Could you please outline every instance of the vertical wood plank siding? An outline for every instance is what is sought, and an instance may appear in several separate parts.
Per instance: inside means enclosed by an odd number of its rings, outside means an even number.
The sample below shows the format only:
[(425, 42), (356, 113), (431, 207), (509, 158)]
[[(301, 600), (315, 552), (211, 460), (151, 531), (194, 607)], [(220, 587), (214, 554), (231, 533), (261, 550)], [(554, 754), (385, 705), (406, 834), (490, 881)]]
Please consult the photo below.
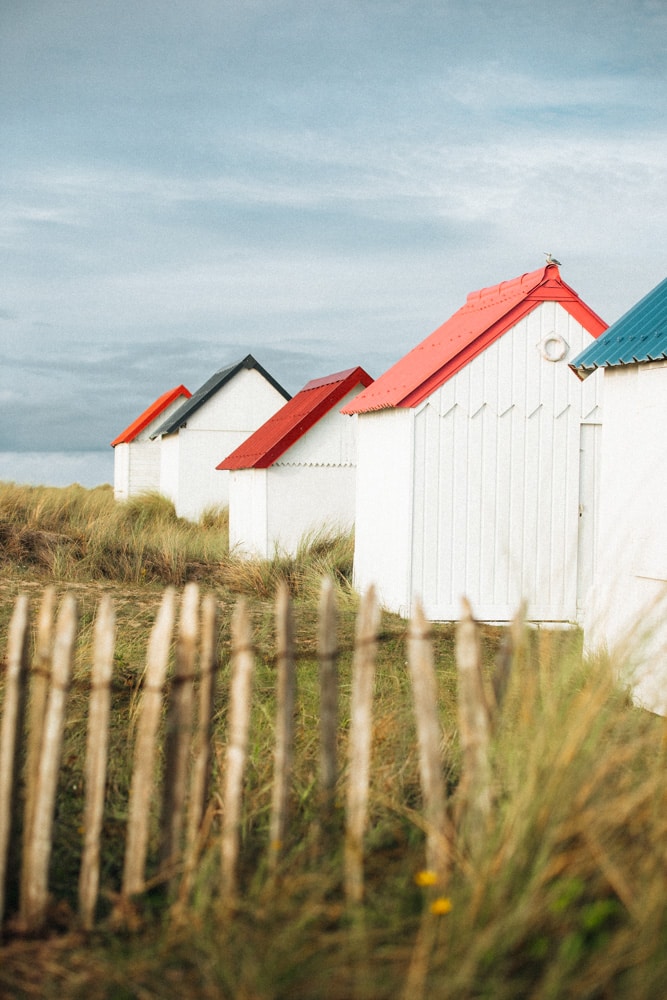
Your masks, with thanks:
[[(547, 621), (574, 621), (577, 617), (577, 573), (579, 517), (579, 426), (597, 402), (572, 375), (564, 358), (556, 362), (545, 360), (539, 346), (552, 332), (565, 339), (571, 357), (592, 339), (557, 303), (543, 303), (414, 410), (414, 511), (409, 533), (412, 539), (412, 600), (421, 595), (428, 618), (447, 620), (458, 619), (460, 595), (470, 594), (481, 620), (509, 620), (520, 599), (527, 598), (530, 618)], [(384, 461), (390, 446), (385, 444)]]

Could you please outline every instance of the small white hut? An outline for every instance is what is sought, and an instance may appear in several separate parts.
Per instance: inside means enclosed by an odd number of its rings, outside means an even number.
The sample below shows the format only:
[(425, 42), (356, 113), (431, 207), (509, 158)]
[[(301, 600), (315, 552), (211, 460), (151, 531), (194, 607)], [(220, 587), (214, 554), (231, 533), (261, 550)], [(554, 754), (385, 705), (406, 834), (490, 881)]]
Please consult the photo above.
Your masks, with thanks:
[(182, 403), (191, 397), (189, 390), (183, 385), (179, 385), (160, 396), (111, 442), (114, 452), (114, 494), (116, 499), (124, 500), (134, 495), (149, 491), (158, 491), (160, 486), (160, 440), (152, 440), (151, 436), (154, 430), (180, 407)]
[(354, 570), (355, 585), (363, 591), (373, 582), (385, 607), (408, 617), (417, 597), (430, 620), (458, 620), (462, 595), (468, 596), (478, 619), (490, 622), (510, 621), (522, 599), (527, 600), (530, 619), (542, 622), (574, 622), (579, 618), (593, 569), (596, 483), (601, 414), (595, 382), (579, 385), (566, 363), (604, 331), (606, 325), (561, 278), (557, 265), (551, 265), (471, 294), (462, 308), (346, 406), (344, 412), (358, 415), (358, 462)]
[(152, 438), (160, 441), (160, 492), (172, 500), (179, 516), (196, 522), (205, 510), (212, 507), (225, 507), (228, 503), (229, 476), (220, 474), (215, 468), (220, 456), (235, 448), (289, 399), (290, 395), (249, 353), (244, 359), (218, 371), (172, 414), (153, 431)]
[(341, 415), (340, 409), (373, 381), (360, 366), (311, 381), (238, 448), (217, 466), (230, 475), (229, 496), (230, 547), (240, 555), (270, 559), (276, 552), (295, 554), (302, 539), (323, 530), (330, 532), (350, 530), (353, 524), (355, 503), (356, 423)]
[(599, 368), (604, 370), (590, 378), (589, 382), (603, 381), (605, 417), (601, 459), (600, 502), (598, 529), (598, 555), (591, 603), (584, 621), (585, 645), (590, 651), (606, 649), (626, 671), (636, 703), (658, 714), (667, 715), (667, 494), (667, 467), (662, 436), (667, 425), (667, 278), (623, 315), (593, 344), (570, 363), (582, 380)]

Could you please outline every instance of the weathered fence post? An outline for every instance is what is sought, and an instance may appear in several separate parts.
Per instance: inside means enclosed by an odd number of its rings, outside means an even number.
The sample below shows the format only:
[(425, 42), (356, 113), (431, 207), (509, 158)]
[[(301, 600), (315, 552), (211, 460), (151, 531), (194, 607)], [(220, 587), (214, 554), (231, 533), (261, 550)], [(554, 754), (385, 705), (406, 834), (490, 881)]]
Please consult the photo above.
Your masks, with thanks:
[(271, 871), (275, 870), (285, 838), (293, 757), (294, 725), (294, 711), (296, 691), (296, 679), (294, 649), (294, 628), (291, 602), (288, 585), (282, 580), (277, 591), (276, 608), (277, 699), (276, 714), (276, 738), (274, 758), (274, 775), (270, 824), (270, 839), (269, 860)]
[(133, 769), (129, 796), (127, 833), (122, 884), (122, 893), (125, 898), (140, 893), (144, 888), (145, 867), (149, 830), (156, 755), (156, 740), (163, 698), (163, 690), (167, 669), (174, 619), (175, 591), (170, 586), (165, 592), (149, 641), (146, 667), (133, 760)]
[(0, 737), (0, 928), (5, 914), (5, 900), (8, 863), (15, 843), (16, 827), (15, 819), (18, 794), (18, 783), (20, 768), (21, 743), (23, 735), (28, 666), (28, 615), (29, 605), (27, 596), (23, 594), (17, 597), (9, 627), (4, 701)]
[(99, 603), (94, 632), (94, 644), (88, 724), (85, 778), (84, 839), (79, 884), (79, 909), (83, 926), (88, 929), (93, 925), (98, 895), (100, 870), (100, 838), (103, 821), (108, 752), (111, 685), (114, 657), (115, 629), (115, 612), (110, 595), (104, 595)]
[(522, 652), (525, 639), (524, 633), (525, 625), (526, 602), (522, 600), (510, 625), (506, 630), (497, 654), (493, 676), (493, 696), (492, 725), (497, 726), (515, 662)]
[(223, 804), (221, 854), (221, 889), (224, 906), (233, 906), (237, 890), (237, 867), (243, 779), (246, 759), (250, 719), (252, 678), (254, 663), (249, 617), (245, 601), (240, 598), (232, 618), (232, 666)]
[[(52, 667), (54, 616), (56, 597), (55, 588), (51, 585), (45, 588), (40, 605), (37, 621), (36, 643), (32, 668), (30, 672), (30, 688), (27, 727), (28, 741), (24, 774), (25, 792), (23, 830), (23, 857), (27, 857), (32, 831), (38, 773), (46, 707)], [(22, 864), (21, 879), (27, 876), (27, 867)], [(26, 888), (22, 880), (21, 897), (25, 897)]]
[(474, 618), (469, 600), (462, 598), (462, 615), (457, 627), (456, 644), (456, 658), (459, 688), (458, 708), (460, 735), (463, 759), (461, 780), (458, 791), (458, 815), (471, 845), (477, 844), (484, 833), (491, 808), (491, 778), (489, 754), (491, 719), (483, 682), (479, 628)]
[(450, 845), (453, 839), (446, 810), (446, 791), (442, 772), (441, 735), (438, 713), (437, 683), (429, 625), (426, 621), (422, 607), (418, 602), (409, 628), (408, 639), (408, 660), (418, 741), (420, 779), (422, 791), (426, 832), (426, 866), (436, 877), (438, 887), (445, 884), (450, 867)]
[(182, 856), (182, 838), (187, 790), (189, 756), (192, 736), (194, 693), (194, 677), (198, 628), (199, 589), (195, 582), (187, 583), (183, 592), (174, 668), (166, 725), (165, 767), (161, 824), (160, 863), (162, 874), (172, 881)]
[(327, 834), (330, 830), (334, 816), (337, 773), (338, 704), (338, 689), (336, 617), (336, 608), (333, 583), (330, 577), (325, 577), (322, 582), (319, 606), (318, 640), (320, 703), (320, 828)]
[(201, 628), (198, 713), (187, 823), (184, 874), (180, 891), (180, 900), (183, 904), (190, 894), (199, 847), (201, 828), (204, 817), (211, 775), (211, 744), (217, 673), (217, 655), (216, 651), (218, 610), (215, 596), (207, 593), (202, 600), (201, 613)]
[(380, 616), (374, 588), (371, 586), (362, 601), (357, 622), (352, 672), (350, 725), (348, 751), (349, 772), (347, 789), (344, 879), (346, 896), (349, 903), (360, 903), (363, 897), (363, 838), (367, 821), (367, 814), (372, 733), (372, 708), (375, 660)]
[(74, 649), (78, 618), (77, 603), (73, 595), (66, 594), (61, 605), (55, 631), (51, 682), (45, 718), (34, 807), (34, 817), (27, 854), (24, 863), (27, 867), (25, 883), (25, 896), (21, 901), (21, 920), (28, 931), (38, 930), (44, 921), (48, 897), (48, 878), (52, 841), (54, 812), (65, 720), (65, 711), (72, 670)]

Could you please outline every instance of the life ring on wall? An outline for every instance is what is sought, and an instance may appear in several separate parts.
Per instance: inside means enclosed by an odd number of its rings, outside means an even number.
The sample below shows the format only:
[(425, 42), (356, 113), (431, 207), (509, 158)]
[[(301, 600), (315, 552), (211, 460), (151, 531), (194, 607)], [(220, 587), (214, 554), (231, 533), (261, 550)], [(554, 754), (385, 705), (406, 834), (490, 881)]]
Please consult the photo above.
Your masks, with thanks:
[(539, 345), (540, 352), (545, 361), (556, 362), (563, 360), (568, 352), (569, 346), (561, 335), (554, 333), (550, 333), (544, 338)]

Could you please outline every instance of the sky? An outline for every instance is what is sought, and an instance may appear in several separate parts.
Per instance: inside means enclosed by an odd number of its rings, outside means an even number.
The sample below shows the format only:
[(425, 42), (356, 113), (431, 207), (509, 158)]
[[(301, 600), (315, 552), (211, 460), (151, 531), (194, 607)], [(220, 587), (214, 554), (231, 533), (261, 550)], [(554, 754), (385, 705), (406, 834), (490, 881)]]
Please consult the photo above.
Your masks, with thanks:
[(561, 262), (561, 276), (607, 323), (615, 321), (667, 273), (667, 4), (662, 0), (530, 0), (187, 0), (0, 0), (0, 478), (57, 485), (112, 481), (113, 453), (108, 443), (160, 394), (182, 382), (193, 392), (216, 371), (250, 353), (293, 394), (310, 379), (360, 364), (375, 378), (458, 309), (470, 292), (536, 269), (550, 250)]

